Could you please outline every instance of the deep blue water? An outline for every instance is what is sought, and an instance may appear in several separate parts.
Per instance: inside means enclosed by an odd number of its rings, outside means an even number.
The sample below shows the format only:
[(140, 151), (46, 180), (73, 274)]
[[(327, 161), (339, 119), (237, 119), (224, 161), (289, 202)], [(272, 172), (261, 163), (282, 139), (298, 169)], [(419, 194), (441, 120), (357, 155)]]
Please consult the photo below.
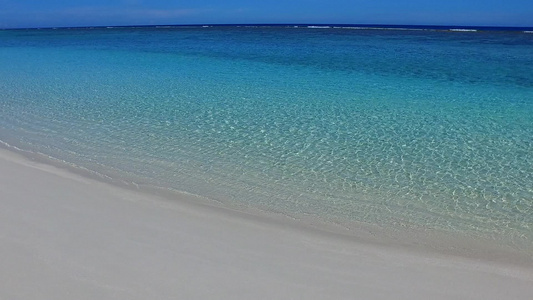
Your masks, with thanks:
[(209, 27), (33, 29), (0, 31), (0, 140), (13, 146), (46, 155), (104, 175), (153, 186), (197, 194), (228, 205), (247, 206), (299, 216), (304, 215), (339, 222), (358, 221), (381, 225), (458, 231), (494, 237), (507, 236), (526, 241), (533, 241), (533, 35), (522, 30), (444, 31), (437, 27), (430, 30), (384, 30), (353, 28), (230, 27)]

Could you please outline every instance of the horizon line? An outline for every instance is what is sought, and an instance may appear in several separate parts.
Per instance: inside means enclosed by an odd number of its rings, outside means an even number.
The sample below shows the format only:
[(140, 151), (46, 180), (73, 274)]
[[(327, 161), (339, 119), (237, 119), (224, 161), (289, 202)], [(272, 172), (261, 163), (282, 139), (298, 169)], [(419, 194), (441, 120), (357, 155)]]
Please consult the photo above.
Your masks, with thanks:
[(243, 26), (266, 27), (299, 26), (315, 26), (342, 27), (346, 28), (351, 27), (394, 29), (408, 29), (412, 28), (431, 29), (484, 29), (488, 31), (493, 31), (499, 29), (503, 29), (507, 31), (511, 31), (516, 30), (521, 31), (526, 30), (533, 30), (533, 26), (505, 26), (483, 25), (442, 25), (420, 24), (390, 24), (368, 23), (191, 23), (189, 24), (142, 24), (120, 25), (97, 25), (75, 26), (55, 26), (33, 27), (2, 27), (0, 30), (50, 29), (72, 29), (105, 28), (118, 28), (139, 27), (143, 28), (158, 27), (200, 27), (204, 26), (213, 27), (236, 27)]

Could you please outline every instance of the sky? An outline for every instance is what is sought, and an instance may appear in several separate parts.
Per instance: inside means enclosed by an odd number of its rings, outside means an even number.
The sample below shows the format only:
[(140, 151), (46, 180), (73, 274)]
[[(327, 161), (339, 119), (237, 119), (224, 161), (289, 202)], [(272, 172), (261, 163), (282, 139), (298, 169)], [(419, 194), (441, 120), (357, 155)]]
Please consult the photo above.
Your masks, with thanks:
[(432, 25), (514, 26), (533, 27), (533, 0), (527, 0), (255, 0), (184, 0), (180, 1), (158, 0), (0, 0), (0, 28), (49, 27), (88, 26), (197, 24), (278, 23), (349, 24)]

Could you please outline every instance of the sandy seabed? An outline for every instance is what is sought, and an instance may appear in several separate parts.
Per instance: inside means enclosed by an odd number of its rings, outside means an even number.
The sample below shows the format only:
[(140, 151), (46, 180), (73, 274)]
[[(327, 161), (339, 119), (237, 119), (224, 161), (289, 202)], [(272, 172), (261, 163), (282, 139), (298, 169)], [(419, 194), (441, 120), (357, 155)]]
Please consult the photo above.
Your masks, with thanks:
[(464, 257), (426, 250), (413, 250), (390, 243), (371, 243), (353, 236), (339, 234), (299, 225), (294, 221), (273, 218), (177, 199), (173, 201), (157, 196), (128, 190), (78, 175), (56, 167), (39, 163), (5, 150), (0, 150), (0, 299), (515, 299), (533, 299), (533, 264), (518, 265), (474, 257)]

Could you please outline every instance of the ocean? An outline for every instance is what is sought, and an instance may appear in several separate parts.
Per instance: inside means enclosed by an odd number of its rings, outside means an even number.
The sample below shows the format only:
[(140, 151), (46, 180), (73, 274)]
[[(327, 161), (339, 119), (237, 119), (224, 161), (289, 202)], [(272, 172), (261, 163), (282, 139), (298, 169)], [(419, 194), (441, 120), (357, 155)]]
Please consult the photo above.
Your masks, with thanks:
[(529, 30), (397, 26), (393, 28), (350, 26), (286, 26), (179, 26), (0, 30), (0, 140), (4, 147), (45, 156), (64, 164), (88, 171), (106, 180), (118, 180), (136, 186), (193, 194), (230, 207), (252, 208), (299, 218), (305, 217), (343, 224), (358, 222), (387, 227), (415, 228), (510, 240), (514, 244), (533, 245), (533, 33)]

